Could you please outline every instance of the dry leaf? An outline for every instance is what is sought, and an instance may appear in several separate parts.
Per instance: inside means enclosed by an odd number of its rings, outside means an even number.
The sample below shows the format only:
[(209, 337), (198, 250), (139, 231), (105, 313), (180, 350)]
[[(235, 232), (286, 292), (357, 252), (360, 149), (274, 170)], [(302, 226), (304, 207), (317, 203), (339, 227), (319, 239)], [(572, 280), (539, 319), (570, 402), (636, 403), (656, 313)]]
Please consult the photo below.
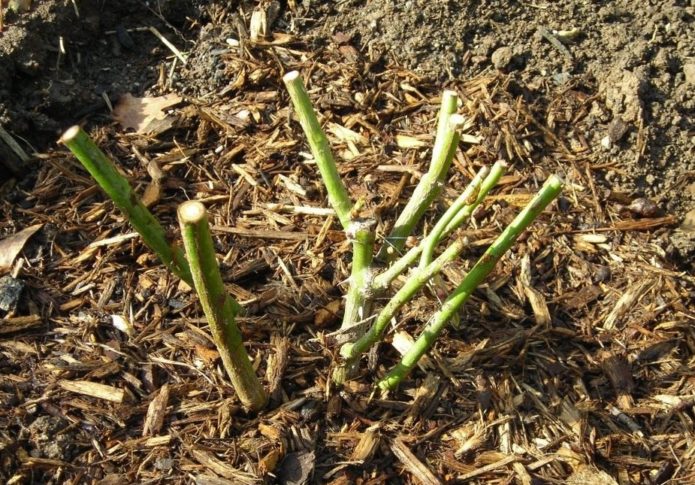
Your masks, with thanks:
[(162, 188), (161, 184), (159, 180), (155, 180), (147, 186), (141, 198), (141, 201), (145, 207), (150, 208), (160, 200), (162, 195)]
[(113, 112), (114, 119), (120, 123), (124, 128), (131, 128), (140, 133), (145, 133), (158, 134), (170, 128), (173, 124), (173, 118), (167, 115), (165, 110), (181, 102), (182, 98), (175, 94), (169, 94), (164, 96), (139, 98), (135, 97), (128, 93), (120, 98)]
[[(402, 355), (406, 354), (411, 348), (415, 341), (411, 335), (404, 331), (398, 331), (393, 335), (392, 342), (392, 346)], [(419, 361), (418, 366), (422, 369), (434, 368), (434, 364), (430, 358), (426, 355), (424, 355)]]
[(278, 473), (278, 482), (284, 485), (303, 485), (307, 483), (312, 475), (315, 463), (315, 453), (312, 451), (299, 451), (287, 455), (280, 466)]
[(202, 345), (196, 344), (195, 347), (196, 353), (204, 362), (208, 366), (212, 364), (216, 361), (219, 356), (219, 354), (216, 350), (206, 347)]
[(337, 299), (330, 302), (326, 305), (318, 310), (315, 314), (314, 322), (317, 327), (321, 328), (329, 326), (339, 321), (339, 315), (342, 303), (342, 300)]
[(0, 240), (0, 270), (10, 268), (18, 254), (19, 254), (30, 237), (38, 231), (44, 224), (37, 224), (24, 229), (15, 234), (4, 239)]
[(352, 142), (358, 144), (365, 145), (368, 143), (368, 139), (364, 136), (355, 131), (342, 126), (336, 123), (328, 123), (328, 131), (335, 135), (341, 142)]
[(252, 12), (249, 29), (250, 31), (250, 36), (252, 41), (257, 41), (267, 36), (267, 19), (265, 10), (257, 9)]
[(259, 470), (262, 475), (265, 475), (269, 473), (273, 473), (276, 468), (279, 461), (282, 456), (282, 453), (280, 449), (272, 449), (269, 453), (262, 458), (259, 463)]
[(124, 333), (130, 337), (134, 336), (134, 330), (133, 326), (128, 319), (120, 315), (114, 314), (111, 315), (112, 319), (112, 323), (114, 327)]
[(162, 188), (162, 181), (164, 178), (164, 173), (161, 169), (156, 161), (149, 161), (146, 166), (148, 173), (152, 179), (152, 181), (146, 188), (141, 199), (142, 202), (145, 207), (149, 208), (155, 204), (161, 199), (163, 191)]

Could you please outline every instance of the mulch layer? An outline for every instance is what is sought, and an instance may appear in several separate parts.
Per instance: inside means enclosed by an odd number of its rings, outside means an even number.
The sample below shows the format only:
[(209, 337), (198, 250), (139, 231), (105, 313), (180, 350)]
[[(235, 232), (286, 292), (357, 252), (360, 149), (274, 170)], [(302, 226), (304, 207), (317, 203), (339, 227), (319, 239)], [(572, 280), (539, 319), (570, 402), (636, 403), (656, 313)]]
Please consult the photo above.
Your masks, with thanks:
[[(247, 310), (240, 323), (251, 356), (272, 398), (268, 409), (254, 416), (243, 411), (225, 375), (193, 292), (165, 270), (65, 148), (57, 146), (40, 155), (31, 186), (6, 182), (0, 202), (0, 236), (41, 224), (0, 284), (22, 286), (22, 294), (1, 308), (0, 337), (0, 477), (9, 483), (362, 483), (689, 483), (695, 480), (693, 429), (695, 332), (692, 301), (695, 279), (667, 248), (677, 220), (648, 202), (597, 183), (595, 171), (600, 169), (583, 141), (583, 120), (597, 99), (588, 87), (577, 83), (558, 87), (549, 98), (527, 99), (523, 87), (503, 73), (490, 72), (442, 86), (393, 64), (375, 62), (345, 42), (318, 47), (289, 34), (275, 34), (262, 41), (242, 40), (204, 53), (215, 58), (225, 85), (204, 96), (189, 95), (167, 113), (172, 127), (154, 136), (127, 131), (114, 122), (87, 126), (177, 240), (176, 205), (187, 199), (201, 199), (209, 209), (216, 247), (228, 289)], [(472, 244), (443, 274), (450, 290), (552, 172), (566, 180), (564, 195), (543, 213), (463, 308), (459, 328), (448, 328), (429, 356), (394, 393), (373, 394), (373, 384), (399, 359), (392, 338), (415, 335), (440, 303), (425, 291), (403, 310), (379, 350), (362, 363), (359, 376), (340, 389), (330, 385), (338, 351), (328, 336), (338, 328), (352, 249), (327, 205), (325, 192), (280, 77), (293, 68), (301, 72), (330, 139), (350, 195), (379, 221), (378, 235), (385, 236), (427, 165), (442, 88), (455, 89), (463, 100), (459, 111), (471, 122), (458, 151), (442, 199), (428, 213), (419, 231), (426, 231), (481, 167), (504, 158), (511, 168), (463, 233)], [(167, 94), (173, 57), (162, 62), (162, 78), (151, 95)], [(174, 87), (186, 84), (187, 65)], [(212, 21), (231, 21), (220, 12)]]

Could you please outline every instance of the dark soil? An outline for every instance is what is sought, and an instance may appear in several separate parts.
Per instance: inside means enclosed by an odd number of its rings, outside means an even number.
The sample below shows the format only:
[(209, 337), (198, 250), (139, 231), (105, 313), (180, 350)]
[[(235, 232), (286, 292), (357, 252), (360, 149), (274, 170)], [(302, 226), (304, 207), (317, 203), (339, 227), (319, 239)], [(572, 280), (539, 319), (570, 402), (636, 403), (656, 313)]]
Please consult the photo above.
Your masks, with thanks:
[[(59, 0), (35, 1), (32, 11), (19, 14), (6, 12), (5, 28), (0, 35), (0, 121), (6, 129), (40, 148), (53, 143), (65, 128), (89, 116), (101, 116), (105, 121), (107, 113), (104, 95), (114, 104), (122, 94), (129, 92), (137, 96), (156, 85), (161, 64), (171, 53), (149, 32), (131, 30), (151, 26), (159, 29), (174, 41), (185, 45), (178, 31), (169, 27), (184, 27), (188, 15), (196, 12), (195, 3), (187, 0), (157, 1), (151, 10), (144, 1), (130, 0), (112, 2), (90, 1), (78, 3), (79, 17), (71, 1)], [(62, 38), (64, 53), (59, 52)]]
[[(692, 4), (676, 0), (643, 2), (624, 0), (613, 2), (553, 2), (539, 3), (420, 1), (357, 1), (322, 7), (322, 17), (305, 23), (324, 42), (331, 42), (336, 32), (345, 33), (354, 45), (374, 62), (393, 62), (446, 83), (492, 69), (508, 72), (527, 102), (542, 106), (548, 124), (572, 121), (565, 139), (570, 146), (604, 169), (600, 170), (598, 180), (601, 185), (651, 197), (666, 209), (684, 214), (695, 207), (695, 189), (695, 37), (691, 33), (695, 10)], [(589, 113), (558, 113), (550, 101), (570, 89), (578, 89), (590, 96), (585, 107)], [(542, 28), (549, 32), (577, 29), (562, 51), (542, 36)]]
[[(694, 171), (693, 140), (695, 37), (690, 33), (695, 11), (693, 5), (675, 0), (642, 3), (635, 9), (635, 1), (532, 3), (417, 1), (378, 1), (340, 1), (340, 6), (324, 7), (326, 18), (312, 24), (313, 31), (329, 42), (336, 31), (349, 35), (354, 45), (373, 59), (385, 58), (423, 75), (435, 77), (443, 82), (470, 77), (482, 71), (496, 68), (509, 73), (522, 85), (529, 100), (539, 103), (572, 85), (599, 95), (569, 143), (580, 144), (583, 137), (597, 162), (613, 161), (623, 169), (608, 174), (608, 182), (623, 183), (669, 202), (668, 194), (683, 191), (688, 174)], [(541, 34), (541, 30), (576, 30), (563, 51), (555, 47)], [(643, 122), (646, 127), (646, 149), (640, 158), (636, 155), (638, 127)], [(611, 127), (623, 122), (626, 126), (613, 136), (611, 149), (601, 147), (600, 139), (611, 134)]]
[[(509, 2), (387, 1), (300, 2), (78, 1), (79, 18), (71, 1), (45, 0), (23, 14), (6, 13), (0, 39), (0, 123), (34, 158), (26, 173), (0, 172), (0, 240), (34, 224), (42, 224), (9, 270), (0, 270), (0, 479), (13, 483), (507, 483), (691, 483), (695, 478), (692, 432), (695, 399), (693, 313), (694, 301), (695, 182), (692, 5), (685, 2)], [(337, 222), (323, 215), (284, 212), (277, 206), (327, 207), (325, 193), (281, 82), (284, 72), (300, 69), (325, 126), (346, 126), (363, 137), (353, 143), (329, 134), (350, 195), (378, 220), (378, 235), (386, 234), (427, 164), (439, 94), (444, 87), (458, 91), (474, 142), (461, 144), (441, 202), (426, 215), (425, 231), (481, 167), (502, 158), (511, 165), (507, 175), (465, 234), (472, 242), (462, 258), (447, 267), (441, 283), (451, 290), (550, 173), (560, 173), (568, 183), (562, 198), (542, 215), (461, 311), (461, 327), (448, 329), (424, 363), (391, 395), (372, 395), (373, 384), (398, 361), (392, 341), (396, 330), (415, 336), (440, 303), (426, 291), (398, 314), (397, 325), (344, 388), (329, 385), (338, 350), (330, 337), (338, 327), (352, 250)], [(228, 289), (247, 309), (240, 323), (248, 349), (272, 400), (258, 416), (243, 411), (220, 363), (194, 292), (167, 273), (65, 148), (54, 143), (62, 130), (76, 122), (83, 124), (142, 194), (151, 184), (151, 163), (165, 175), (152, 210), (177, 239), (176, 204), (193, 197), (206, 201), (214, 227), (214, 239)], [(186, 99), (169, 113), (174, 127), (155, 136), (129, 132), (113, 121), (103, 95), (114, 105), (123, 93), (152, 96), (174, 92)], [(254, 8), (269, 11), (268, 36), (258, 42), (248, 38)], [(184, 67), (152, 33), (137, 29), (153, 26), (189, 56)], [(79, 383), (106, 386), (111, 399), (75, 391)], [(402, 134), (427, 141), (425, 149), (399, 148)], [(572, 39), (553, 45), (554, 31), (574, 29)], [(133, 332), (114, 325), (114, 316), (131, 323)]]

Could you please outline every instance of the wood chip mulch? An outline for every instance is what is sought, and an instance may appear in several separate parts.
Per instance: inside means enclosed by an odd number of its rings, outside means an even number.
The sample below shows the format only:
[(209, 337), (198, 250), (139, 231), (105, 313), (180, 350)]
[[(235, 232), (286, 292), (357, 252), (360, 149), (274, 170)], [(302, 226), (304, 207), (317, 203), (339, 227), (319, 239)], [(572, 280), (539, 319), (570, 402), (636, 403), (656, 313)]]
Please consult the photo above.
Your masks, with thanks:
[[(442, 87), (394, 65), (378, 64), (348, 45), (331, 45), (314, 52), (299, 39), (279, 34), (271, 40), (221, 52), (231, 84), (214, 97), (187, 99), (170, 113), (175, 126), (156, 137), (128, 133), (116, 124), (89, 125), (91, 133), (118, 164), (177, 240), (176, 205), (189, 198), (201, 199), (209, 208), (218, 255), (229, 290), (248, 310), (241, 324), (250, 354), (272, 396), (269, 408), (257, 416), (244, 414), (225, 375), (193, 292), (167, 273), (65, 148), (58, 146), (42, 155), (33, 186), (4, 186), (0, 223), (2, 238), (34, 224), (43, 225), (8, 272), (26, 286), (18, 306), (3, 309), (0, 332), (0, 476), (9, 483), (305, 483), (524, 483), (688, 483), (695, 480), (693, 276), (679, 269), (664, 249), (675, 218), (668, 214), (639, 214), (630, 210), (631, 196), (598, 184), (591, 150), (582, 141), (581, 124), (594, 100), (581, 85), (566, 86), (553, 98), (530, 101), (514, 78), (491, 72)], [(544, 213), (464, 307), (458, 328), (450, 328), (399, 390), (387, 396), (372, 395), (372, 384), (398, 360), (392, 341), (411, 338), (437, 307), (437, 299), (426, 291), (405, 308), (385, 342), (362, 365), (360, 376), (341, 390), (329, 385), (336, 351), (327, 336), (339, 327), (341, 297), (349, 271), (350, 247), (327, 205), (324, 190), (280, 79), (290, 69), (301, 70), (326, 129), (351, 196), (380, 219), (379, 234), (383, 237), (427, 166), (441, 89), (457, 89), (469, 123), (442, 200), (426, 217), (425, 230), (481, 167), (504, 158), (512, 167), (466, 231), (472, 245), (443, 277), (451, 289), (550, 173), (560, 173), (568, 183), (562, 198)]]

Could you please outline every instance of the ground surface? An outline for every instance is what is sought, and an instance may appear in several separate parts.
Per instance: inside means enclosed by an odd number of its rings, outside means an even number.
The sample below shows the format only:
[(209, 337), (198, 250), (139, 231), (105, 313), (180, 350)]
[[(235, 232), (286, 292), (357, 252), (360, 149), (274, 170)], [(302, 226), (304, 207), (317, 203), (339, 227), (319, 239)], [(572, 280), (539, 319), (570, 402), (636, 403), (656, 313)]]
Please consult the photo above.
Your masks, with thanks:
[[(0, 39), (0, 122), (36, 160), (26, 173), (2, 172), (0, 239), (37, 224), (41, 225), (0, 280), (0, 477), (13, 483), (122, 483), (127, 482), (268, 483), (437, 483), (686, 483), (695, 480), (693, 409), (695, 401), (693, 310), (694, 70), (693, 6), (685, 2), (564, 2), (552, 3), (373, 1), (263, 3), (270, 23), (268, 38), (254, 43), (248, 36), (253, 3), (160, 1), (81, 2), (57, 1), (37, 1), (30, 12), (6, 13)], [(326, 207), (325, 195), (279, 78), (290, 69), (300, 70), (322, 115), (352, 197), (365, 199), (365, 211), (379, 217), (379, 234), (385, 233), (425, 168), (441, 88), (456, 89), (464, 101), (459, 111), (473, 121), (454, 163), (443, 202), (427, 215), (426, 226), (462, 189), (476, 170), (501, 158), (512, 166), (468, 233), (472, 248), (444, 273), (450, 289), (549, 174), (560, 173), (569, 183), (562, 199), (547, 211), (464, 307), (461, 329), (446, 331), (429, 364), (415, 371), (397, 392), (369, 399), (373, 383), (398, 360), (389, 335), (379, 352), (343, 390), (328, 385), (336, 349), (327, 336), (339, 326), (339, 305), (349, 271), (350, 247), (336, 222), (325, 216), (293, 214), (277, 206)], [(248, 308), (241, 327), (272, 399), (268, 409), (256, 417), (242, 412), (218, 359), (193, 294), (165, 272), (65, 149), (54, 144), (62, 129), (81, 121), (143, 194), (152, 187), (153, 165), (164, 174), (159, 192), (148, 191), (153, 210), (176, 237), (175, 205), (191, 197), (205, 200), (212, 214), (217, 247), (230, 291)], [(170, 128), (155, 135), (137, 134), (112, 120), (103, 94), (114, 106), (125, 92), (137, 96), (178, 93), (184, 99), (168, 111)], [(398, 316), (398, 330), (414, 335), (438, 305), (425, 293)], [(152, 33), (141, 28), (153, 26), (189, 57), (183, 66)], [(101, 397), (87, 396), (77, 387), (81, 381), (108, 386)], [(425, 141), (422, 148), (402, 148), (402, 135)], [(132, 323), (132, 333), (115, 327), (113, 315)], [(336, 124), (362, 135), (348, 141)], [(524, 256), (529, 257), (530, 283), (521, 269)]]

